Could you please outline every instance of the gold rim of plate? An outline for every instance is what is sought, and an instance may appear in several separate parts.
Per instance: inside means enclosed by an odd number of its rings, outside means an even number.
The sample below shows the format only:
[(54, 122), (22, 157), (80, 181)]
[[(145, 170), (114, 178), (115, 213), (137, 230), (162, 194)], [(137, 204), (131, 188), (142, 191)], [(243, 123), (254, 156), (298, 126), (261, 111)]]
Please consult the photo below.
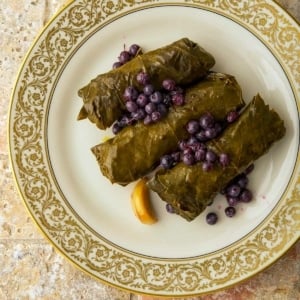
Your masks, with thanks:
[(104, 24), (127, 13), (146, 8), (165, 5), (177, 5), (188, 6), (215, 12), (239, 24), (250, 31), (266, 45), (281, 65), (289, 81), (295, 97), (299, 117), (300, 69), (300, 28), (296, 21), (276, 3), (272, 1), (198, 0), (188, 0), (168, 3), (151, 0), (100, 0), (80, 1), (68, 2), (39, 35), (25, 59), (18, 76), (12, 96), (10, 108), (9, 135), (10, 158), (19, 192), (29, 212), (40, 229), (53, 245), (66, 257), (80, 269), (105, 283), (131, 292), (162, 296), (190, 296), (208, 293), (231, 286), (252, 276), (266, 268), (281, 256), (300, 238), (300, 165), (299, 150), (291, 178), (284, 194), (273, 211), (258, 227), (239, 242), (211, 254), (187, 259), (161, 259), (134, 254), (111, 244), (95, 234), (80, 222), (61, 198), (56, 190), (44, 144), (44, 130), (47, 113), (47, 100), (55, 80), (68, 57), (85, 37)]

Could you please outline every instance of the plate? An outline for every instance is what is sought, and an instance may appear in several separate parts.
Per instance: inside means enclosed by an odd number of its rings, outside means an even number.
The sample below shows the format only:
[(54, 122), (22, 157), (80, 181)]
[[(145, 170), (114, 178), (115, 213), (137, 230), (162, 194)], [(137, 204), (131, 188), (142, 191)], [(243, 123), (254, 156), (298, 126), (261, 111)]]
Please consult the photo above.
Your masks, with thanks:
[[(300, 92), (299, 55), (300, 32), (299, 25), (273, 1), (232, 1), (228, 0), (144, 1), (103, 0), (99, 1), (74, 1), (65, 6), (46, 27), (37, 39), (26, 57), (19, 73), (11, 101), (9, 132), (11, 161), (19, 191), (33, 219), (53, 245), (76, 266), (103, 282), (131, 292), (174, 297), (197, 295), (214, 291), (233, 285), (252, 276), (270, 265), (291, 247), (298, 239), (300, 234), (300, 200), (299, 118)], [(187, 37), (197, 42), (212, 54), (217, 61), (214, 70), (234, 75), (242, 88), (245, 101), (249, 102), (256, 93), (260, 93), (269, 105), (279, 112), (285, 123), (288, 134), (257, 162), (255, 170), (251, 175), (250, 182), (255, 198), (251, 204), (240, 206), (236, 218), (230, 219), (221, 214), (226, 205), (220, 196), (208, 210), (220, 210), (220, 220), (216, 226), (206, 225), (204, 212), (194, 221), (189, 223), (177, 216), (166, 214), (163, 202), (154, 196), (153, 202), (160, 221), (151, 226), (142, 225), (133, 215), (129, 200), (133, 185), (122, 187), (110, 184), (101, 174), (90, 149), (111, 134), (110, 130), (100, 131), (87, 121), (76, 122), (76, 117), (81, 106), (77, 91), (98, 74), (108, 71), (123, 47), (137, 42), (146, 50), (155, 49), (182, 37)]]

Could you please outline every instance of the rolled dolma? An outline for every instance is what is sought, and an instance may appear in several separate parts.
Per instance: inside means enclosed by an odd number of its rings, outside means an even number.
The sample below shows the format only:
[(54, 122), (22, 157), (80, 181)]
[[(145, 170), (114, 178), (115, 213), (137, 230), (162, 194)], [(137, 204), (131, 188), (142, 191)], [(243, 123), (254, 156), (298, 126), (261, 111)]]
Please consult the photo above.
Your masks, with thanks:
[(167, 170), (159, 170), (152, 179), (148, 182), (148, 186), (159, 195), (161, 199), (171, 204), (174, 208), (175, 212), (187, 220), (190, 221), (199, 215), (213, 200), (217, 193), (223, 189), (227, 184), (231, 180), (253, 162), (268, 151), (272, 144), (282, 138), (285, 133), (285, 128), (283, 122), (275, 111), (270, 109), (264, 102), (258, 94), (253, 99), (236, 122), (229, 126), (218, 139), (211, 141), (207, 146), (218, 154), (223, 153), (227, 153), (231, 159), (229, 166), (224, 168), (217, 163), (212, 170), (206, 173), (202, 168), (202, 163), (198, 163), (192, 166), (188, 166), (182, 163), (177, 164), (173, 169)]
[(79, 90), (78, 95), (83, 99), (83, 105), (78, 116), (78, 120), (87, 118), (99, 128), (104, 129), (112, 125), (121, 115), (125, 107), (122, 95), (126, 87), (130, 85), (137, 86), (136, 75), (142, 71), (146, 72), (150, 77), (155, 88), (160, 88), (163, 80), (167, 78), (171, 78), (179, 85), (185, 85), (190, 84), (205, 76), (210, 68), (216, 63), (213, 56), (191, 40), (184, 38), (171, 44), (153, 51), (148, 52), (138, 56), (122, 66), (107, 73), (99, 75), (95, 78), (87, 85)]
[(145, 125), (141, 122), (134, 125), (126, 127), (113, 138), (92, 148), (92, 150), (97, 160), (103, 175), (107, 177), (112, 183), (117, 183), (125, 185), (142, 177), (152, 170), (159, 161), (161, 156), (175, 150), (179, 141), (188, 137), (185, 127), (187, 122), (192, 119), (198, 118), (206, 112), (211, 112), (216, 120), (224, 120), (228, 112), (242, 108), (244, 104), (242, 97), (241, 89), (234, 77), (230, 75), (219, 73), (210, 73), (206, 78), (193, 86), (186, 89), (185, 96), (185, 105), (171, 107), (167, 116), (158, 122), (150, 125)]

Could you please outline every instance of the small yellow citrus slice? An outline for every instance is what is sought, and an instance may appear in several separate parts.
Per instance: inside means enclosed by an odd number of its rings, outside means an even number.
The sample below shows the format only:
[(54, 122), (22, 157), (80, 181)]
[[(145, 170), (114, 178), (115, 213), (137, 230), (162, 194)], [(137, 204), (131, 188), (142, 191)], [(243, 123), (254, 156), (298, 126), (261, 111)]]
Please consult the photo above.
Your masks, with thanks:
[(144, 179), (140, 179), (135, 186), (131, 195), (131, 203), (133, 211), (137, 218), (144, 224), (152, 224), (158, 221), (157, 220), (150, 199), (150, 195), (149, 190), (146, 184), (148, 180)]

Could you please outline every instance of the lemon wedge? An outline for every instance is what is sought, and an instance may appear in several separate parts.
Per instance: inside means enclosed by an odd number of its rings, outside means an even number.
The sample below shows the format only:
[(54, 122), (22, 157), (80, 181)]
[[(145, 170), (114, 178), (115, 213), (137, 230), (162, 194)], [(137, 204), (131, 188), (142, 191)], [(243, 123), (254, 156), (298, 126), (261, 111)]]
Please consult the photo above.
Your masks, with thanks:
[(146, 184), (148, 180), (144, 179), (140, 179), (136, 184), (131, 195), (131, 205), (134, 213), (137, 218), (144, 224), (153, 224), (157, 222), (157, 219), (154, 212), (150, 199), (150, 195), (149, 190)]

